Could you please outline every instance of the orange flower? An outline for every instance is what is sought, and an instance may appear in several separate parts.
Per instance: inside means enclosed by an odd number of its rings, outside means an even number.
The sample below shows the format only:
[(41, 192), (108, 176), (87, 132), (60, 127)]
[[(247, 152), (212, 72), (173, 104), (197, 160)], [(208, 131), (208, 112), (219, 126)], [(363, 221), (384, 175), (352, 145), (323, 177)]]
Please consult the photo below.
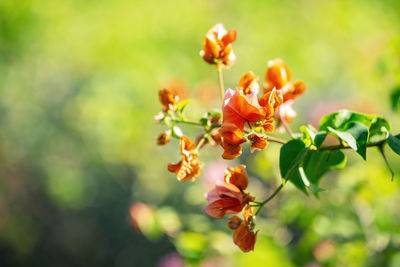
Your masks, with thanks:
[(257, 76), (252, 72), (250, 71), (246, 73), (240, 78), (238, 90), (243, 92), (246, 95), (253, 93), (257, 94), (259, 90), (258, 80), (259, 80), (258, 76)]
[(253, 208), (249, 205), (247, 204), (244, 209), (243, 212), (243, 216), (246, 224), (250, 224), (251, 221), (254, 215)]
[(173, 110), (178, 101), (179, 100), (177, 95), (175, 94), (170, 90), (166, 89), (161, 89), (163, 90), (159, 90), (159, 100), (162, 106), (163, 111), (166, 112), (169, 110)]
[(246, 224), (241, 224), (235, 231), (233, 236), (233, 240), (236, 245), (244, 252), (246, 252), (253, 251), (257, 237), (258, 230), (255, 234), (251, 228), (250, 230), (250, 226)]
[(260, 134), (255, 133), (251, 133), (253, 134), (248, 135), (248, 139), (252, 142), (250, 150), (252, 154), (255, 150), (261, 150), (267, 147), (268, 145), (268, 141), (267, 143), (268, 138), (267, 137)]
[(176, 164), (169, 163), (168, 167), (168, 171), (176, 173), (177, 178), (180, 182), (184, 182), (191, 179), (193, 180), (200, 175), (201, 170), (203, 163), (198, 160), (198, 152), (195, 144), (186, 136), (182, 136), (180, 139), (180, 149), (182, 157), (182, 160)]
[(268, 65), (267, 70), (265, 76), (264, 89), (265, 91), (269, 91), (273, 89), (274, 88), (278, 89), (282, 89), (291, 79), (291, 71), (287, 65), (282, 59), (278, 58), (276, 58), (276, 59), (268, 61)]
[(264, 90), (265, 93), (272, 92), (274, 88), (281, 92), (283, 99), (283, 103), (279, 109), (278, 120), (282, 118), (289, 122), (296, 116), (296, 112), (291, 107), (292, 103), (285, 105), (288, 101), (292, 101), (305, 92), (306, 88), (306, 84), (302, 81), (291, 82), (291, 70), (282, 59), (277, 58), (268, 62), (268, 67), (265, 75)]
[(254, 92), (245, 96), (242, 91), (235, 91), (229, 88), (225, 93), (223, 109), (223, 122), (220, 129), (220, 133), (222, 140), (222, 147), (224, 148), (224, 152), (222, 156), (225, 159), (232, 159), (241, 155), (241, 148), (240, 144), (246, 141), (243, 137), (243, 132), (246, 126), (258, 125), (263, 127), (270, 132), (273, 130), (272, 122), (270, 117), (274, 114), (275, 110), (282, 101), (281, 94), (276, 91), (278, 90), (273, 90), (265, 95), (259, 100)]
[(243, 191), (247, 186), (248, 178), (243, 165), (241, 165), (234, 168), (229, 168), (226, 170), (225, 177), (224, 181), (217, 180), (215, 188), (206, 194), (205, 196), (209, 203), (205, 208), (205, 212), (212, 217), (221, 219), (224, 215), (232, 213), (239, 213), (247, 203), (254, 200), (253, 197), (243, 192)]
[(229, 31), (226, 30), (222, 23), (218, 23), (211, 28), (206, 35), (203, 44), (203, 50), (199, 53), (207, 63), (213, 64), (217, 64), (220, 62), (226, 66), (233, 64), (236, 58), (232, 50), (232, 43), (236, 40), (237, 36), (237, 32), (234, 28)]
[(168, 143), (169, 143), (169, 142), (172, 138), (172, 136), (170, 131), (163, 131), (162, 134), (161, 132), (157, 138), (157, 145), (164, 145)]

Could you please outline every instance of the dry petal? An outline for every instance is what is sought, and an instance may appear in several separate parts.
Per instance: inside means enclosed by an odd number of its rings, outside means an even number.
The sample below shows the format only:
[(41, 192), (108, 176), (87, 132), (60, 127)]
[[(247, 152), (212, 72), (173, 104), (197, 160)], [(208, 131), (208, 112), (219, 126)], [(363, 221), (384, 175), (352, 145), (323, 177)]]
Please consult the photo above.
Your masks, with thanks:
[(248, 176), (246, 170), (245, 171), (246, 166), (244, 165), (239, 165), (233, 168), (227, 168), (225, 172), (225, 176), (224, 179), (226, 183), (235, 185), (237, 187), (242, 191), (246, 189), (248, 185)]
[(233, 240), (236, 245), (244, 252), (254, 251), (254, 248), (258, 232), (254, 233), (249, 227), (248, 225), (242, 224), (235, 230), (233, 237)]
[(238, 228), (241, 224), (243, 220), (239, 217), (235, 215), (231, 217), (230, 218), (227, 224), (230, 229), (234, 230)]

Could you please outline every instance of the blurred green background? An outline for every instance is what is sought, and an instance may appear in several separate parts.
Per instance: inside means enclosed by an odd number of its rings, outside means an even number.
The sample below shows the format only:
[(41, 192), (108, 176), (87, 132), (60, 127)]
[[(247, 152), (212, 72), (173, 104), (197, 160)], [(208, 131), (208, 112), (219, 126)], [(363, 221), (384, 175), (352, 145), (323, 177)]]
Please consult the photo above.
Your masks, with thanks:
[[(207, 181), (220, 174), (226, 164), (232, 166), (238, 163), (221, 161), (219, 148), (206, 148), (200, 158), (207, 163), (203, 176), (193, 183), (179, 184), (174, 176), (166, 171), (166, 164), (179, 161), (178, 142), (174, 140), (165, 147), (156, 147), (155, 138), (163, 128), (155, 123), (153, 117), (160, 109), (156, 90), (165, 87), (182, 87), (194, 101), (187, 110), (187, 116), (195, 120), (210, 108), (219, 107), (215, 70), (199, 57), (205, 32), (218, 21), (238, 30), (238, 40), (233, 44), (238, 60), (225, 74), (226, 87), (235, 87), (241, 75), (250, 69), (263, 78), (267, 60), (281, 56), (291, 68), (294, 78), (306, 81), (309, 89), (295, 104), (298, 115), (292, 127), (307, 123), (316, 124), (323, 114), (343, 108), (385, 116), (392, 124), (394, 133), (400, 133), (400, 114), (390, 110), (390, 90), (400, 83), (400, 2), (396, 0), (303, 0), (240, 1), (216, 0), (123, 1), (85, 0), (50, 1), (0, 0), (0, 266), (202, 266), (400, 266), (400, 159), (392, 152), (387, 150), (387, 156), (397, 176), (393, 181), (378, 152), (370, 148), (367, 163), (350, 150), (347, 169), (327, 175), (320, 186), (328, 190), (320, 194), (320, 198), (308, 197), (290, 185), (258, 215), (257, 226), (260, 232), (254, 253), (243, 254), (232, 243), (232, 233), (226, 226), (226, 220), (212, 220), (202, 210), (206, 203), (203, 195), (210, 187)], [(251, 192), (261, 199), (279, 184), (278, 157), (279, 146), (272, 144), (264, 151), (250, 155), (247, 147), (239, 161), (248, 165)], [(193, 139), (196, 132), (185, 128), (185, 132)]]

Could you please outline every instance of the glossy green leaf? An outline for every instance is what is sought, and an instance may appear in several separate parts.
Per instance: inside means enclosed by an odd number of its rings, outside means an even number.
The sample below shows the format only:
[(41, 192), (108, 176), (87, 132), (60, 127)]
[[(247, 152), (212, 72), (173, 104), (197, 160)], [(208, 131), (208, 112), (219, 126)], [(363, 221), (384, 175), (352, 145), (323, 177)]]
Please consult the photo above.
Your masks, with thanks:
[(288, 178), (294, 171), (298, 165), (303, 159), (308, 149), (306, 145), (303, 141), (297, 139), (293, 139), (281, 147), (280, 154), (280, 163), (279, 163), (281, 175), (283, 179), (284, 183)]
[(378, 141), (379, 140), (386, 139), (387, 137), (388, 132), (391, 130), (391, 126), (389, 122), (385, 119), (381, 117), (377, 116), (372, 122), (372, 123), (369, 129), (369, 140), (374, 140)]
[(349, 123), (356, 122), (363, 124), (369, 128), (376, 115), (371, 115), (353, 112), (348, 110), (340, 110), (340, 111), (329, 114), (325, 116), (320, 120), (319, 125), (319, 131), (324, 131), (328, 130), (328, 126), (336, 130), (340, 130), (346, 127)]
[(393, 151), (399, 155), (400, 155), (400, 135), (392, 136), (394, 135), (390, 134), (389, 135), (387, 142), (390, 147)]
[(364, 161), (366, 158), (366, 153), (368, 138), (368, 128), (364, 125), (360, 123), (356, 122), (352, 122), (342, 128), (344, 129), (342, 130), (336, 130), (330, 127), (328, 127), (329, 132), (333, 133), (342, 140), (346, 142), (350, 147), (363, 157)]
[(318, 132), (310, 125), (308, 126), (302, 126), (301, 125), (300, 130), (303, 134), (302, 140), (307, 144), (311, 144), (315, 145), (317, 149), (321, 146), (327, 135), (326, 131)]
[(302, 181), (307, 188), (314, 193), (319, 193), (317, 192), (325, 191), (324, 189), (320, 188), (316, 185), (309, 181), (309, 180), (305, 172), (303, 167), (299, 167), (298, 170), (299, 173), (302, 180)]
[[(347, 159), (345, 154), (339, 150), (333, 151), (310, 151), (305, 158), (303, 162), (302, 167), (307, 178), (310, 183), (318, 187), (318, 183), (324, 174), (329, 171), (337, 169), (341, 169), (345, 167)], [(292, 176), (290, 180), (295, 186), (308, 195), (306, 188), (307, 188), (300, 173), (298, 169)], [(317, 190), (316, 188), (310, 189), (311, 190)]]

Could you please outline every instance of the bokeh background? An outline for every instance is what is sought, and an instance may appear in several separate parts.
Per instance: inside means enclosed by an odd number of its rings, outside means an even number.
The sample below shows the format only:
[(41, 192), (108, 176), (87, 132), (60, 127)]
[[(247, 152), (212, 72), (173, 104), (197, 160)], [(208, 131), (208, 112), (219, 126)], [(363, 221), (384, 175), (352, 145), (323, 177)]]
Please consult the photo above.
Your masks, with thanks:
[[(297, 130), (299, 125), (309, 123), (316, 125), (323, 114), (342, 108), (382, 115), (392, 123), (394, 133), (400, 133), (400, 113), (390, 109), (390, 93), (400, 82), (400, 2), (396, 0), (303, 0), (239, 1), (217, 0), (131, 0), (104, 1), (0, 0), (0, 266), (198, 266), (400, 266), (400, 159), (387, 148), (387, 157), (397, 176), (393, 181), (378, 151), (369, 148), (367, 162), (348, 150), (348, 166), (344, 170), (331, 173), (322, 180), (321, 187), (327, 189), (319, 198), (308, 197), (290, 185), (264, 209), (256, 223), (260, 231), (255, 251), (244, 255), (232, 242), (232, 232), (226, 226), (226, 220), (212, 220), (202, 210), (206, 203), (203, 195), (210, 187), (209, 181), (221, 174), (226, 165), (247, 164), (250, 175), (250, 192), (262, 199), (279, 184), (278, 158), (279, 146), (272, 144), (264, 151), (249, 155), (247, 147), (240, 160), (229, 162), (220, 160), (221, 149), (206, 148), (200, 158), (207, 163), (202, 176), (194, 183), (179, 184), (174, 176), (166, 171), (166, 164), (179, 161), (178, 143), (176, 139), (164, 147), (156, 147), (155, 138), (164, 128), (155, 123), (153, 117), (160, 109), (156, 90), (164, 87), (181, 89), (193, 101), (187, 110), (187, 117), (196, 119), (209, 109), (219, 107), (215, 70), (199, 57), (205, 32), (218, 21), (238, 30), (238, 40), (233, 44), (238, 60), (225, 74), (226, 87), (235, 87), (241, 75), (250, 69), (263, 78), (267, 60), (281, 56), (292, 69), (294, 78), (307, 81), (309, 91), (294, 104), (299, 115), (291, 126)], [(191, 129), (182, 128), (192, 139), (197, 134)]]

